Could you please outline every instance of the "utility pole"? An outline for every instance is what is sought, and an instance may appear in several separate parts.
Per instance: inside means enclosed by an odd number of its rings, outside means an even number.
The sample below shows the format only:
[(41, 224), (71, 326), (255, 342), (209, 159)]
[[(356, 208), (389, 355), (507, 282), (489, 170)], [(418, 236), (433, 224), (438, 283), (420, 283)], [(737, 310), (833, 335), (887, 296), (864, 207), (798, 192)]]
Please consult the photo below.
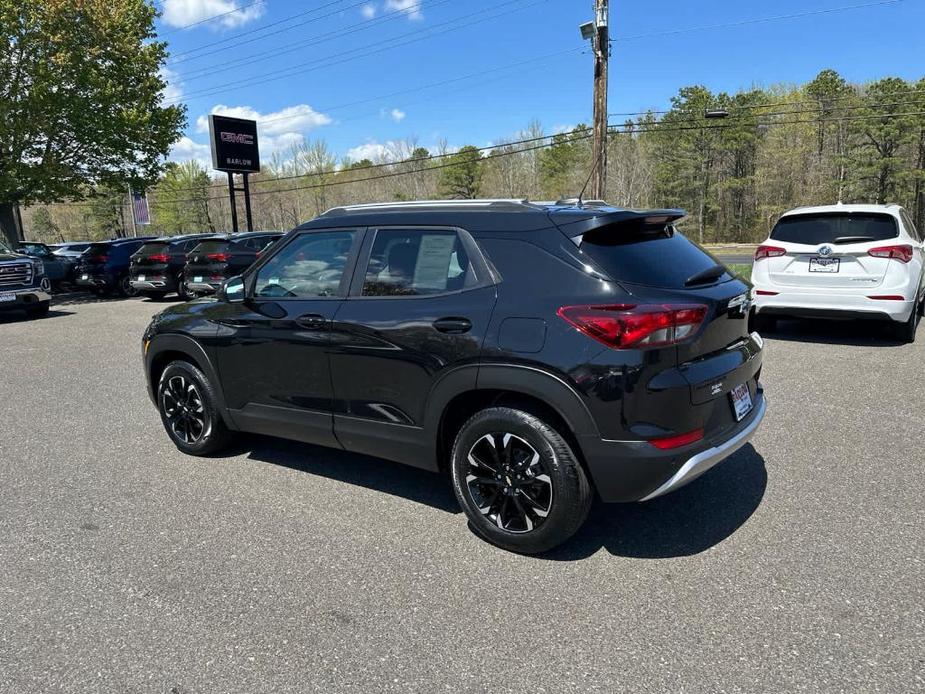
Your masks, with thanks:
[(595, 18), (592, 45), (595, 58), (594, 63), (593, 134), (592, 158), (594, 169), (592, 173), (591, 197), (600, 200), (605, 199), (607, 168), (608, 113), (608, 64), (610, 51), (609, 32), (609, 0), (595, 0)]

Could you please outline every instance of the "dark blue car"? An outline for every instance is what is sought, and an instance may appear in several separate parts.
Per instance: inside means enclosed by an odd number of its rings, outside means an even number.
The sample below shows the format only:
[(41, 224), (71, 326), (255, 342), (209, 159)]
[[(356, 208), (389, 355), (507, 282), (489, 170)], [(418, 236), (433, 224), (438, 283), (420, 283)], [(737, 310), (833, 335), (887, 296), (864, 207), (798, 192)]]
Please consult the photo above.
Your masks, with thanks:
[(135, 296), (137, 291), (131, 284), (129, 272), (131, 256), (148, 240), (155, 237), (138, 237), (96, 242), (92, 243), (80, 257), (76, 270), (76, 285), (89, 288), (102, 296), (115, 292), (123, 296)]

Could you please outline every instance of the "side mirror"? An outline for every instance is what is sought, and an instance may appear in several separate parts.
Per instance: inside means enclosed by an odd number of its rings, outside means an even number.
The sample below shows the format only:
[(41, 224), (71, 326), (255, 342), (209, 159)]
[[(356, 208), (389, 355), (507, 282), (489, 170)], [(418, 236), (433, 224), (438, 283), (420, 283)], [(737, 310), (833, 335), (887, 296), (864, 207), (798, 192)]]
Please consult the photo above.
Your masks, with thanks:
[(245, 287), (244, 280), (241, 276), (236, 276), (225, 281), (219, 292), (219, 298), (223, 301), (230, 303), (242, 303), (245, 299)]

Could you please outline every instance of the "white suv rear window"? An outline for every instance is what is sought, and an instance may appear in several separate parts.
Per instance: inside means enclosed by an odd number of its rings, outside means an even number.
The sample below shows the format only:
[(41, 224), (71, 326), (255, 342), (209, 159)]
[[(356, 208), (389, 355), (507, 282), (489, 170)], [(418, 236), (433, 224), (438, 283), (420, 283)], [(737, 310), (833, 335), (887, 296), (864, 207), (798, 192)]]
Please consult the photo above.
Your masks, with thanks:
[(886, 214), (866, 213), (825, 213), (827, 214), (795, 215), (782, 218), (772, 230), (771, 239), (777, 241), (809, 245), (861, 243), (883, 241), (895, 238), (899, 235), (899, 229), (894, 217)]

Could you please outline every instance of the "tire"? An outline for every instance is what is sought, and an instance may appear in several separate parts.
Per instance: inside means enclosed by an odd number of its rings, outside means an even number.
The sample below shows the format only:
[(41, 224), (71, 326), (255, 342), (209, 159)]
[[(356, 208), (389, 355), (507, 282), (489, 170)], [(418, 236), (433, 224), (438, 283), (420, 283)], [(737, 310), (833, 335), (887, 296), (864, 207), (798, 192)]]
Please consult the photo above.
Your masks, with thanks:
[(777, 327), (777, 317), (773, 316), (765, 316), (758, 314), (754, 314), (751, 329), (760, 333), (771, 333), (775, 331)]
[(127, 298), (136, 297), (139, 293), (139, 291), (131, 285), (131, 278), (126, 274), (119, 279), (117, 285), (116, 290), (120, 296)]
[(26, 312), (29, 318), (40, 318), (48, 315), (50, 308), (50, 302), (44, 301), (37, 306), (26, 309)]
[(894, 324), (894, 334), (898, 340), (906, 344), (914, 343), (916, 337), (916, 333), (922, 316), (919, 309), (915, 307), (912, 311), (908, 320), (904, 323)]
[(231, 443), (234, 434), (227, 427), (216, 405), (217, 400), (213, 386), (199, 369), (186, 361), (173, 361), (165, 368), (159, 381), (157, 403), (162, 422), (169, 436), (178, 449), (189, 455), (206, 456), (219, 452)]
[(531, 554), (545, 552), (563, 543), (574, 535), (586, 520), (591, 506), (593, 495), (588, 479), (574, 451), (562, 435), (545, 421), (524, 411), (503, 407), (492, 407), (472, 416), (459, 430), (452, 449), (451, 474), (455, 495), (475, 531), (489, 542), (513, 552)]
[(177, 294), (181, 301), (189, 301), (195, 298), (195, 295), (192, 294), (187, 290), (186, 285), (182, 278), (177, 278)]

